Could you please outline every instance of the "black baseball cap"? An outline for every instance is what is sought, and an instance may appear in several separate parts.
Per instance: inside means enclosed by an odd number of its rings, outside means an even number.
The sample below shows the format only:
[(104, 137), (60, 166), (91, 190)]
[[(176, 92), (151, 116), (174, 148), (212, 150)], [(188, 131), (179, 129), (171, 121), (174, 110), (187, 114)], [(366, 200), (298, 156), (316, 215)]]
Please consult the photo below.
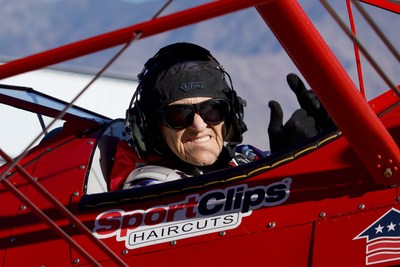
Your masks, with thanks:
[(193, 97), (201, 97), (220, 98), (229, 100), (227, 96), (229, 92), (229, 87), (224, 77), (224, 73), (216, 66), (213, 66), (203, 61), (185, 61), (173, 65), (167, 69), (160, 72), (156, 79), (153, 90), (153, 97), (159, 100), (158, 102), (160, 107), (181, 99)]

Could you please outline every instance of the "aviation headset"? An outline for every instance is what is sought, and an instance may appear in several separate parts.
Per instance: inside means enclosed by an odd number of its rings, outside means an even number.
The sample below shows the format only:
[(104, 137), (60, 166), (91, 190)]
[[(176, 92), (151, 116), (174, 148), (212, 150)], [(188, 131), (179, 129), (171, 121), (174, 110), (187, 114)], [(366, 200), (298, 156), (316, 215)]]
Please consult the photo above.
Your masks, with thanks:
[[(158, 108), (169, 103), (162, 103), (161, 98), (157, 104), (150, 104), (157, 100), (154, 92), (158, 75), (167, 70), (172, 66), (181, 62), (196, 61), (206, 62), (207, 65), (219, 70), (221, 72), (221, 76), (228, 88), (224, 93), (230, 105), (230, 113), (225, 121), (226, 133), (224, 140), (227, 144), (228, 151), (232, 154), (237, 144), (241, 143), (243, 139), (242, 135), (247, 129), (246, 125), (243, 120), (244, 116), (244, 108), (246, 105), (246, 101), (238, 96), (232, 86), (231, 77), (211, 54), (209, 51), (202, 47), (191, 43), (175, 43), (160, 49), (158, 53), (146, 62), (142, 71), (138, 76), (139, 84), (132, 98), (128, 109), (126, 113), (126, 124), (127, 132), (132, 136), (133, 146), (143, 154), (152, 150), (159, 154), (164, 154), (166, 147), (162, 139), (158, 124), (157, 115)], [(226, 82), (225, 76), (229, 78), (229, 86)]]

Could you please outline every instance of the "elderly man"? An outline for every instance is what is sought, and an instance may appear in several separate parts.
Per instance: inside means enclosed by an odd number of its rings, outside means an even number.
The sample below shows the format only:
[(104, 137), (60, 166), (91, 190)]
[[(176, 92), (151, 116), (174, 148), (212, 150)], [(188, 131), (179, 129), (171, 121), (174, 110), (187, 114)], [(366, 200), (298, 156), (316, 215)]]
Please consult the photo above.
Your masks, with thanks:
[[(118, 165), (117, 161), (123, 149), (117, 152), (116, 163), (118, 167), (114, 167), (113, 173), (119, 173), (119, 181), (129, 170), (129, 174), (122, 188), (139, 187), (184, 178), (250, 162), (268, 154), (251, 146), (238, 146), (242, 141), (242, 135), (247, 129), (243, 119), (246, 102), (233, 89), (230, 76), (208, 50), (190, 43), (176, 43), (163, 48), (152, 58), (147, 61), (141, 74), (138, 75), (139, 85), (132, 99), (126, 118), (127, 128), (132, 137), (130, 145), (124, 149), (137, 152), (130, 164)], [(269, 130), (272, 153), (299, 144), (323, 131), (326, 127), (319, 127), (320, 121), (325, 121), (328, 116), (312, 92), (305, 89), (304, 85), (296, 75), (288, 75), (288, 83), (297, 96), (303, 108), (296, 111), (286, 124), (282, 125), (282, 110), (276, 101), (270, 101), (271, 119)], [(120, 182), (114, 182), (114, 187), (120, 186)], [(321, 112), (323, 118), (319, 119)]]

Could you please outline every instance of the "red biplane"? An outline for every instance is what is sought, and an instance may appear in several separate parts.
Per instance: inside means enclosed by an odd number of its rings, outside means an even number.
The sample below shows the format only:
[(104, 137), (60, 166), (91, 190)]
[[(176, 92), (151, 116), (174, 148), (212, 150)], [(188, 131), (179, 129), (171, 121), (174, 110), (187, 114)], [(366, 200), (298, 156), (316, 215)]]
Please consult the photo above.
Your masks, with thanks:
[[(127, 44), (163, 32), (254, 6), (322, 102), (338, 126), (337, 130), (286, 153), (278, 153), (252, 163), (192, 178), (147, 187), (124, 190), (110, 190), (109, 184), (117, 143), (128, 139), (123, 118), (114, 120), (44, 94), (29, 88), (6, 85), (0, 85), (0, 103), (32, 113), (64, 121), (63, 125), (52, 130), (36, 145), (13, 159), (0, 148), (0, 154), (5, 162), (0, 169), (0, 199), (2, 206), (0, 213), (0, 261), (3, 266), (233, 266), (265, 265), (270, 266), (383, 266), (400, 264), (400, 155), (398, 145), (400, 134), (399, 86), (384, 74), (353, 33), (343, 26), (345, 31), (380, 74), (388, 86), (388, 91), (370, 101), (365, 100), (299, 4), (293, 0), (221, 0), (205, 4), (10, 62), (0, 66), (0, 78), (5, 78), (58, 63), (122, 44)], [(398, 1), (364, 1), (396, 13), (400, 12)], [(382, 38), (399, 62), (399, 53), (382, 35)], [(323, 3), (341, 26), (341, 20), (324, 0)]]

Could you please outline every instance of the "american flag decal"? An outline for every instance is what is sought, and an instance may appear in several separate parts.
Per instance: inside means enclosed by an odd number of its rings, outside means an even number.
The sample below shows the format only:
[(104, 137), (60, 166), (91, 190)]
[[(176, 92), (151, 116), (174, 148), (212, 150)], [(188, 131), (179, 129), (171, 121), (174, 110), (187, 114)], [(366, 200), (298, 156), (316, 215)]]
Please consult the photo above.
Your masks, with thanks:
[(366, 238), (366, 264), (368, 265), (391, 261), (398, 260), (400, 259), (400, 212), (396, 209), (392, 208), (382, 216), (365, 229), (357, 236), (352, 240)]

